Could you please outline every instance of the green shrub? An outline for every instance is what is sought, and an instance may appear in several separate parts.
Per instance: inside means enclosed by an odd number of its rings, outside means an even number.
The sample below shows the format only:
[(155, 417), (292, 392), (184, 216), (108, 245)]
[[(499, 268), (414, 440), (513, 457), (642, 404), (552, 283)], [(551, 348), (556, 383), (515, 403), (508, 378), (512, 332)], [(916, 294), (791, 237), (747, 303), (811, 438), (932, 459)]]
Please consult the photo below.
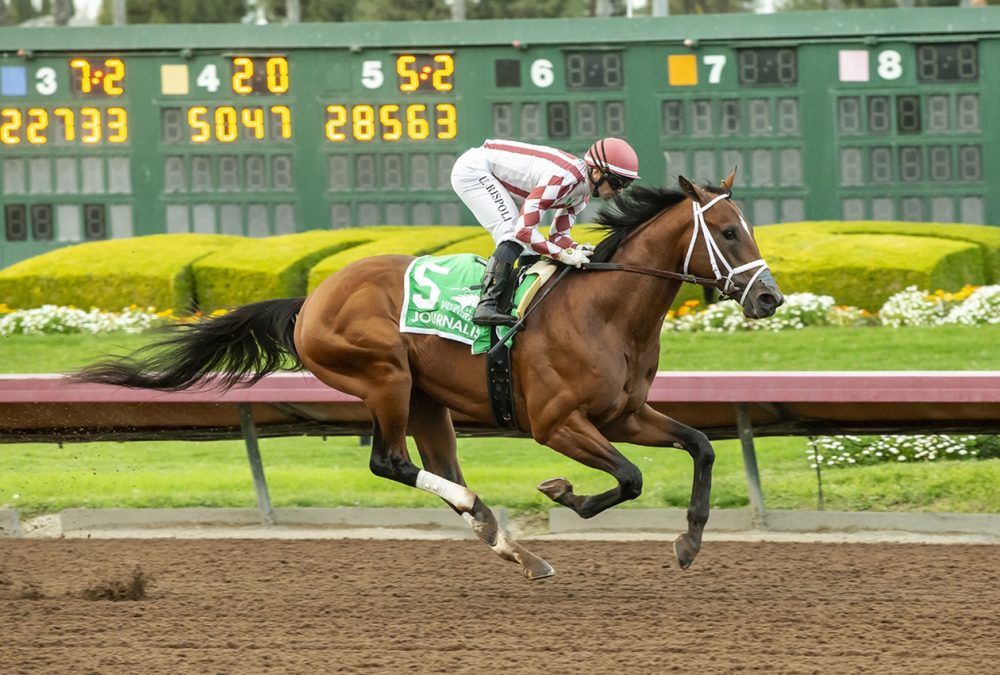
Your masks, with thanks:
[(30, 308), (51, 304), (117, 311), (132, 304), (182, 310), (188, 307), (194, 294), (194, 278), (191, 267), (197, 260), (211, 253), (237, 244), (243, 238), (225, 235), (172, 234), (147, 236), (86, 243), (58, 249), (20, 262), (0, 272), (0, 301), (13, 308)]
[(368, 257), (386, 254), (402, 254), (413, 255), (440, 254), (444, 248), (457, 248), (456, 252), (476, 252), (466, 247), (466, 242), (483, 231), (478, 227), (458, 226), (430, 226), (426, 227), (376, 228), (383, 235), (367, 243), (335, 253), (318, 262), (308, 273), (308, 290), (311, 291), (330, 275), (351, 263)]
[(966, 284), (987, 284), (996, 280), (995, 270), (1000, 269), (1000, 232), (981, 226), (906, 223), (858, 222), (805, 222), (757, 228), (756, 232), (759, 245), (783, 292), (808, 292), (835, 297), (837, 301), (875, 311), (891, 296), (911, 285), (930, 289), (957, 290)]
[(351, 249), (394, 234), (407, 228), (379, 228), (372, 227), (340, 230), (317, 230), (265, 238), (242, 238), (237, 245), (200, 259), (194, 266), (198, 306), (206, 312), (221, 307), (230, 307), (273, 298), (305, 295), (307, 274), (317, 262), (337, 252)]

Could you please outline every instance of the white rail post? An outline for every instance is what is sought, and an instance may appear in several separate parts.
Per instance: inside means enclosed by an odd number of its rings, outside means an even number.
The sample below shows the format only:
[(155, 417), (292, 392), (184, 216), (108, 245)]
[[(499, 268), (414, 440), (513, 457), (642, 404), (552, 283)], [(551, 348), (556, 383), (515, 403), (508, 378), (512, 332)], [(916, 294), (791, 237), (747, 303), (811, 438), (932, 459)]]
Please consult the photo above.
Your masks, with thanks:
[(245, 442), (256, 494), (258, 507), (262, 525), (269, 527), (274, 526), (274, 517), (261, 459), (256, 431), (252, 416), (250, 404), (245, 403), (239, 404), (242, 434)]
[(766, 528), (766, 515), (763, 495), (755, 452), (752, 423), (748, 405), (744, 403), (737, 403), (736, 407), (737, 419), (737, 429), (741, 444), (745, 471), (752, 514), (753, 527)]

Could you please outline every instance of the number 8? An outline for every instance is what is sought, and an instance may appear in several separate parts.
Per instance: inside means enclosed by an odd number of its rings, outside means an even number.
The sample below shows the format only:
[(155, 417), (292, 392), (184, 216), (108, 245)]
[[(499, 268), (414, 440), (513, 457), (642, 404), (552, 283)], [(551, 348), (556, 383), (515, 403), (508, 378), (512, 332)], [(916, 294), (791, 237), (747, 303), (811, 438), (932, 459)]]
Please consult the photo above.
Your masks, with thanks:
[(879, 53), (877, 73), (882, 79), (889, 80), (894, 80), (902, 76), (901, 55), (897, 50), (886, 50)]

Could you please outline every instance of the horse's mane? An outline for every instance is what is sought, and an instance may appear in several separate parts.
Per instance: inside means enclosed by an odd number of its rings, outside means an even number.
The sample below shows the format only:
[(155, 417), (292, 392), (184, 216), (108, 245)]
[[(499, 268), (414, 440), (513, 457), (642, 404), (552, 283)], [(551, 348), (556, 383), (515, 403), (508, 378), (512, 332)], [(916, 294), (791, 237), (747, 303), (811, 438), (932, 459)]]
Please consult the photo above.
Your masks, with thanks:
[[(608, 262), (613, 255), (624, 241), (635, 229), (663, 211), (683, 201), (687, 197), (683, 192), (666, 188), (634, 186), (614, 196), (612, 203), (602, 208), (594, 219), (600, 230), (607, 233), (597, 246), (592, 258), (592, 262)], [(712, 186), (701, 186), (706, 190), (718, 195), (724, 191), (719, 188)]]

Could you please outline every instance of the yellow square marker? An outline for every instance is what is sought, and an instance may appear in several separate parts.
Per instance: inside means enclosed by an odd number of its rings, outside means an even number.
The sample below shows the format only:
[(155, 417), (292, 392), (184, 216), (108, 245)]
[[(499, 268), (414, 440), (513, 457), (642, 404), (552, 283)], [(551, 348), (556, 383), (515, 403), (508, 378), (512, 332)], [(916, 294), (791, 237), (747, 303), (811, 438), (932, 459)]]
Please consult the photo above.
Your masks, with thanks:
[(165, 95), (187, 95), (189, 92), (189, 72), (188, 65), (184, 64), (165, 64), (161, 66), (161, 93)]
[(698, 84), (697, 65), (697, 57), (694, 55), (668, 55), (668, 81), (670, 86), (692, 86)]

